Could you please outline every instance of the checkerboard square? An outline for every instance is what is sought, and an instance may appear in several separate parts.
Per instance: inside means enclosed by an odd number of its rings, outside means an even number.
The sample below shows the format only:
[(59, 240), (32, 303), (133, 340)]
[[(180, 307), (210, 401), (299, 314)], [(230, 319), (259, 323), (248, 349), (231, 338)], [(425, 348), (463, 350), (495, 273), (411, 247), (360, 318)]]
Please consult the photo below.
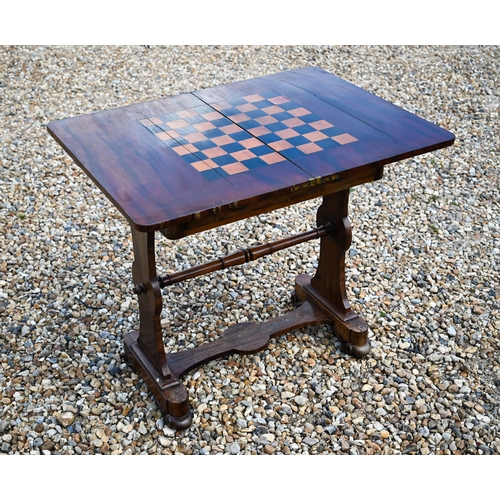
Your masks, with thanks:
[(183, 119), (194, 116), (197, 116), (198, 114), (195, 109), (185, 109), (187, 110), (182, 110), (177, 112), (178, 117)]
[(250, 103), (245, 104), (241, 105), (240, 105), (236, 107), (238, 110), (244, 113), (254, 110), (255, 110), (259, 109), (254, 105)]
[(281, 112), (280, 112), (273, 115), (278, 121), (282, 122), (286, 120), (294, 118), (289, 112), (285, 111)]
[(286, 139), (300, 135), (296, 131), (290, 128), (286, 128), (282, 130), (275, 132), (277, 133), (275, 134), (284, 139)]
[(249, 133), (258, 137), (264, 135), (271, 133), (271, 131), (270, 129), (265, 127), (266, 126), (260, 126), (248, 130)]
[(262, 101), (264, 99), (261, 95), (257, 94), (254, 94), (246, 96), (244, 98), (247, 102), (254, 103), (258, 101)]
[(162, 131), (155, 134), (158, 138), (162, 140), (166, 140), (171, 139), (170, 135), (166, 132)]
[(333, 126), (331, 126), (331, 127), (323, 129), (320, 131), (329, 137), (336, 136), (334, 135), (338, 135), (342, 132), (337, 127)]
[(242, 141), (240, 141), (241, 146), (248, 149), (254, 148), (262, 145), (263, 143), (258, 139), (254, 137), (249, 137), (249, 138)]
[(212, 129), (203, 131), (203, 134), (209, 139), (213, 140), (218, 137), (225, 136), (225, 135), (219, 128), (216, 128)]
[(166, 131), (164, 127), (164, 125), (152, 125), (148, 127), (151, 132), (155, 134), (160, 132), (162, 131)]
[(340, 144), (329, 137), (326, 138), (322, 140), (320, 140), (314, 143), (316, 144), (324, 149), (329, 149), (338, 147), (342, 146)]
[(319, 131), (314, 131), (316, 132), (312, 132), (305, 134), (304, 133), (304, 137), (312, 142), (316, 142), (323, 139), (326, 139), (328, 136)]
[(224, 145), (234, 143), (235, 141), (231, 136), (227, 135), (220, 135), (222, 136), (210, 138), (212, 141), (219, 146), (223, 146)]
[(226, 155), (218, 157), (213, 160), (216, 164), (219, 167), (221, 167), (231, 164), (235, 162), (235, 158), (230, 154), (226, 154)]
[(243, 165), (243, 164), (239, 162), (236, 162), (222, 167), (222, 169), (231, 175), (235, 175), (234, 174), (243, 172), (248, 170), (248, 168)]
[(265, 99), (262, 99), (264, 100), (254, 102), (253, 104), (258, 108), (263, 110), (265, 113), (264, 109), (273, 105), (269, 100)]
[(275, 122), (277, 123), (271, 123), (266, 126), (271, 132), (277, 133), (277, 132), (282, 130), (287, 129), (286, 125), (279, 121)]
[(241, 131), (242, 130), (238, 125), (234, 124), (229, 124), (229, 125), (221, 127), (221, 129), (224, 133), (229, 134), (230, 134)]
[(232, 153), (231, 154), (232, 157), (241, 162), (241, 161), (251, 159), (256, 157), (256, 155), (247, 149), (243, 149), (243, 150)]
[(280, 113), (284, 111), (283, 108), (280, 107), (276, 105), (274, 105), (263, 108), (262, 107), (262, 111), (271, 115), (274, 114)]
[[(175, 129), (175, 130), (179, 135), (180, 137), (184, 137), (198, 132), (198, 130), (192, 126), (190, 124), (189, 126)], [(167, 130), (165, 131), (169, 132), (171, 131)]]
[(304, 136), (312, 132), (316, 132), (316, 130), (311, 127), (307, 124), (305, 124), (300, 126), (294, 127), (294, 129), (295, 131)]
[(192, 164), (196, 162), (202, 160), (195, 155), (196, 154), (189, 153), (185, 155), (182, 155), (182, 159), (186, 162), (190, 164)]
[(204, 161), (198, 161), (191, 163), (194, 168), (200, 172), (211, 169), (212, 168), (209, 164)]
[(226, 177), (229, 175), (221, 169), (217, 168), (218, 169), (209, 169), (198, 173), (205, 179), (205, 180), (209, 182), (211, 181), (218, 180), (222, 177)]
[(232, 116), (231, 118), (234, 122), (239, 123), (244, 122), (250, 120), (250, 117), (244, 113), (240, 113)]
[(193, 143), (203, 141), (207, 139), (205, 135), (204, 134), (200, 132), (198, 132), (184, 136), (184, 139), (188, 142)]
[(239, 141), (234, 141), (234, 142), (223, 145), (221, 145), (221, 148), (227, 153), (231, 153), (245, 149), (241, 144)]
[(192, 144), (187, 144), (183, 146), (183, 147), (191, 153), (194, 153), (192, 154), (199, 152), (199, 149), (195, 146)]
[(265, 112), (260, 109), (257, 108), (257, 109), (249, 111), (246, 112), (247, 115), (254, 120), (256, 120), (263, 117), (268, 116)]
[(286, 102), (284, 102), (280, 103), (280, 107), (287, 111), (294, 109), (298, 107), (294, 102), (290, 101)]
[(173, 130), (166, 130), (168, 131), (164, 131), (171, 137), (169, 138), (175, 139), (179, 137), (180, 135), (177, 131)]
[(265, 144), (269, 145), (274, 142), (281, 140), (281, 139), (276, 133), (272, 132), (269, 133), (261, 136), (258, 138)]
[(268, 100), (272, 103), (277, 105), (285, 103), (290, 102), (288, 98), (285, 97), (280, 95), (281, 96), (271, 97)]
[(222, 118), (220, 119), (214, 120), (212, 123), (224, 133), (226, 132), (222, 131), (222, 128), (231, 125), (235, 125), (227, 118)]
[(188, 149), (182, 145), (180, 145), (172, 148), (173, 150), (174, 151), (181, 156), (182, 156), (186, 155), (190, 153)]
[(308, 124), (318, 121), (318, 116), (312, 113), (304, 115), (303, 114), (300, 118), (305, 122)]
[(226, 153), (222, 148), (218, 147), (212, 147), (214, 148), (204, 149), (203, 152), (208, 158), (216, 158), (216, 157), (225, 155)]
[(169, 138), (171, 139), (166, 139), (162, 141), (164, 145), (165, 145), (173, 149), (175, 147), (179, 146), (179, 143), (174, 139)]
[(171, 122), (179, 119), (179, 117), (177, 113), (167, 113), (169, 114), (161, 115), (161, 117), (162, 121), (166, 123), (167, 122)]
[(296, 117), (299, 117), (311, 114), (311, 112), (306, 109), (302, 107), (297, 108), (288, 110), (289, 113)]
[[(192, 126), (193, 125), (207, 121), (207, 120), (202, 117), (201, 115), (197, 114), (189, 116), (187, 116), (182, 119), (187, 123)], [(170, 123), (173, 122), (177, 121), (171, 119), (167, 121)]]
[(249, 119), (245, 121), (244, 121), (239, 124), (242, 129), (249, 130), (257, 127), (261, 125), (255, 120), (253, 119)]
[(205, 120), (209, 121), (213, 121), (215, 120), (224, 118), (224, 116), (220, 113), (216, 111), (209, 111), (211, 112), (204, 113), (201, 115)]
[(264, 115), (264, 116), (256, 118), (255, 117), (255, 121), (259, 123), (261, 125), (268, 125), (268, 124), (277, 122), (278, 120), (274, 117), (270, 115)]
[(263, 161), (260, 157), (256, 156), (255, 158), (248, 159), (241, 162), (242, 164), (250, 170), (259, 168), (267, 166), (267, 163)]
[(295, 147), (292, 144), (285, 140), (280, 140), (269, 144), (269, 146), (273, 149), (277, 151), (281, 151)]
[(205, 140), (197, 141), (193, 142), (193, 146), (194, 145), (201, 151), (215, 147), (216, 147), (216, 145), (213, 141), (206, 139)]
[(233, 139), (238, 142), (240, 142), (247, 139), (251, 137), (251, 134), (250, 134), (246, 131), (242, 129), (239, 130), (241, 131), (230, 134)]
[(233, 105), (226, 101), (220, 101), (222, 102), (213, 103), (211, 106), (215, 109), (221, 111), (222, 111), (233, 106)]
[(174, 129), (179, 128), (186, 127), (190, 125), (186, 120), (182, 119), (179, 119), (174, 121), (168, 122), (165, 123), (170, 127)]
[(334, 126), (327, 121), (325, 120), (319, 120), (314, 122), (309, 123), (312, 127), (318, 130), (323, 130)]
[(349, 134), (345, 133), (331, 138), (340, 144), (342, 145), (349, 144), (349, 143), (357, 141), (357, 139)]
[(283, 124), (291, 128), (300, 126), (305, 124), (305, 122), (299, 118), (295, 117), (287, 120), (283, 120)]
[(213, 129), (215, 128), (215, 124), (214, 126), (213, 123), (206, 121), (208, 122), (204, 122), (198, 123), (193, 125), (194, 128), (199, 131), (203, 131)]
[(251, 150), (256, 156), (260, 157), (268, 154), (274, 151), (269, 147), (269, 146), (262, 143), (260, 146), (251, 148)]
[(309, 143), (298, 146), (298, 147), (303, 153), (308, 154), (314, 153), (322, 150), (324, 149), (314, 143)]
[(280, 162), (286, 160), (283, 156), (276, 152), (272, 152), (272, 153), (267, 154), (260, 157), (264, 162), (269, 165)]

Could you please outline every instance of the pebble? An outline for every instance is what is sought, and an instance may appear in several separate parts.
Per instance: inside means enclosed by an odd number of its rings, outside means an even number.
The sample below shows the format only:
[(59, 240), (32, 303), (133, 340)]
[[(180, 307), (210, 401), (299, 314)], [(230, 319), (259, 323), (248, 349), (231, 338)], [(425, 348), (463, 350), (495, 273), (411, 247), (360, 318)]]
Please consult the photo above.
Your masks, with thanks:
[(122, 432), (126, 434), (130, 433), (133, 429), (134, 428), (133, 424), (127, 424), (122, 428)]
[(162, 435), (161, 435), (158, 437), (158, 441), (161, 446), (165, 447), (169, 447), (171, 444), (171, 440), (167, 438)]
[(296, 396), (294, 399), (295, 403), (299, 406), (303, 406), (307, 404), (307, 398), (303, 396)]
[[(6, 111), (0, 118), (0, 192), (0, 449), (2, 454), (246, 454), (498, 454), (500, 450), (500, 370), (496, 361), (500, 343), (500, 285), (499, 128), (498, 46), (117, 46), (0, 46), (0, 62), (5, 69), (0, 87)], [(272, 340), (263, 352), (245, 356), (233, 355), (200, 367), (184, 377), (194, 414), (192, 427), (180, 432), (169, 428), (142, 379), (124, 362), (122, 336), (139, 325), (137, 298), (130, 294), (133, 254), (127, 222), (46, 132), (48, 121), (232, 82), (313, 63), (385, 99), (454, 132), (458, 139), (452, 147), (388, 165), (380, 181), (355, 187), (350, 192), (352, 241), (346, 261), (346, 286), (353, 310), (362, 314), (370, 327), (371, 353), (359, 360), (345, 354), (327, 326), (308, 327)], [(167, 350), (196, 346), (217, 337), (230, 323), (268, 320), (289, 310), (295, 275), (316, 272), (319, 243), (314, 240), (253, 262), (164, 289), (163, 325)], [(314, 228), (319, 200), (312, 200), (174, 242), (158, 238), (157, 255), (161, 273), (183, 269), (257, 243), (274, 240)]]
[(75, 420), (75, 414), (71, 412), (65, 412), (56, 416), (58, 422), (65, 427), (67, 427), (73, 424)]
[(271, 455), (275, 453), (275, 448), (272, 446), (268, 444), (266, 444), (263, 449), (265, 454), (270, 455)]
[(303, 441), (306, 445), (311, 446), (313, 446), (320, 442), (319, 441), (317, 438), (306, 437)]
[(236, 455), (240, 453), (240, 446), (238, 443), (234, 442), (229, 446), (229, 451), (231, 455)]

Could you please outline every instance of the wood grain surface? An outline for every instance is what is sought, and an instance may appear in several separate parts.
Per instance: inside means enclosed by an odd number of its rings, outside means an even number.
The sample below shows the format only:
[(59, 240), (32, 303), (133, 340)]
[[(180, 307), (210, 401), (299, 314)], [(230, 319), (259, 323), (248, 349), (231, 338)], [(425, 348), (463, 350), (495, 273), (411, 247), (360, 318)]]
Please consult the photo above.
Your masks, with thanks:
[[(450, 145), (455, 141), (453, 134), (343, 80), (319, 68), (307, 67), (213, 88), (52, 122), (48, 126), (49, 132), (125, 216), (133, 227), (141, 232), (169, 228), (181, 228), (194, 232), (346, 188), (378, 178), (383, 165)], [(268, 119), (250, 106), (257, 103), (252, 96), (276, 100), (265, 106)], [(263, 122), (269, 133), (256, 126), (256, 118)], [(310, 121), (298, 126), (291, 117)], [(240, 114), (234, 111), (236, 106), (244, 106)], [(273, 126), (264, 123), (273, 119)]]

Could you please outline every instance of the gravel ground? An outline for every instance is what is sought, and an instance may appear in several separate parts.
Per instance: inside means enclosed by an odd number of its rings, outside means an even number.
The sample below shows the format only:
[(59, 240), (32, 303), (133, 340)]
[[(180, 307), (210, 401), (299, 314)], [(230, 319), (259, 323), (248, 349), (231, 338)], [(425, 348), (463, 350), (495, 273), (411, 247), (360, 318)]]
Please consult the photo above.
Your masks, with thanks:
[[(0, 51), (1, 136), (0, 203), (0, 454), (106, 454), (380, 455), (395, 454), (436, 455), (497, 455), (500, 451), (500, 337), (500, 217), (499, 156), (500, 46), (225, 47), (159, 46), (87, 47), (1, 46)], [(351, 199), (352, 244), (347, 265), (348, 290), (352, 305), (369, 322), (373, 350), (360, 361), (342, 353), (327, 327), (306, 328), (272, 341), (268, 349), (254, 356), (233, 356), (212, 362), (184, 377), (194, 414), (193, 426), (182, 432), (170, 431), (143, 381), (123, 362), (122, 336), (138, 324), (137, 303), (131, 292), (132, 247), (127, 222), (45, 131), (48, 121), (308, 65), (317, 65), (453, 132), (458, 139), (451, 148), (387, 166), (383, 180), (354, 189)], [(228, 325), (237, 321), (264, 320), (291, 308), (289, 301), (295, 274), (314, 271), (319, 243), (313, 241), (249, 264), (184, 283), (164, 292), (165, 343), (168, 349), (193, 346), (217, 336)], [(244, 246), (314, 228), (318, 199), (174, 242), (158, 238), (158, 258), (164, 272), (179, 270)]]

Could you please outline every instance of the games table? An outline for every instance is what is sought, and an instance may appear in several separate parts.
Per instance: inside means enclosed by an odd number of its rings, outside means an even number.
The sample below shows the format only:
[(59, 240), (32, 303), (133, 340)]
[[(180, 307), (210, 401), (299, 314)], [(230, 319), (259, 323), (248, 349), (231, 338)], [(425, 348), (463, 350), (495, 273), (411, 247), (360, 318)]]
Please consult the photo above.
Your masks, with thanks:
[[(176, 429), (185, 429), (192, 421), (187, 392), (180, 378), (196, 366), (232, 353), (254, 353), (266, 348), (271, 338), (305, 326), (329, 324), (347, 353), (359, 357), (367, 354), (370, 348), (367, 323), (350, 307), (345, 288), (345, 254), (351, 244), (351, 229), (348, 217), (349, 190), (354, 186), (381, 179), (384, 165), (451, 145), (454, 141), (454, 135), (319, 68), (307, 67), (244, 81), (52, 122), (48, 126), (49, 132), (127, 219), (132, 233), (134, 256), (132, 273), (139, 306), (140, 328), (124, 336), (125, 356), (145, 381), (162, 409), (167, 424)], [(300, 275), (296, 277), (294, 297), (297, 307), (289, 313), (265, 322), (246, 322), (231, 326), (218, 339), (187, 350), (171, 353), (166, 352), (161, 328), (162, 288), (193, 277), (253, 260), (313, 238), (321, 238), (318, 266), (314, 276)], [(155, 233), (159, 231), (172, 240), (317, 197), (324, 198), (316, 216), (318, 227), (298, 235), (248, 248), (216, 260), (164, 276), (158, 276), (155, 259)]]

